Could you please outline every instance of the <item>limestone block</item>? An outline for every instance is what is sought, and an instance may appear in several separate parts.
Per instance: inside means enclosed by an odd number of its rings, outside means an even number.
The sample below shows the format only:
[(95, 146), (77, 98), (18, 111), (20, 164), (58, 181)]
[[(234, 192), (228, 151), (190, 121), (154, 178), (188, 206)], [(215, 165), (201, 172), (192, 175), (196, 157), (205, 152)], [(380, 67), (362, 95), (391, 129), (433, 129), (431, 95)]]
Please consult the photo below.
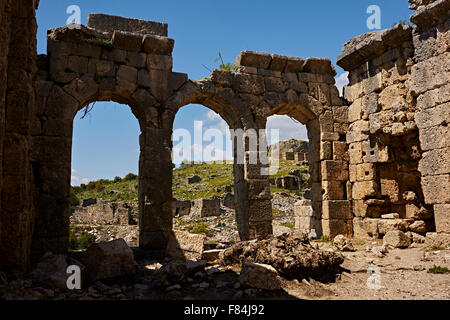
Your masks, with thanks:
[(353, 183), (352, 188), (352, 198), (356, 200), (359, 200), (364, 199), (368, 197), (374, 197), (378, 195), (378, 183), (375, 181), (359, 181), (361, 182), (357, 182)]
[(88, 60), (90, 60), (86, 57), (76, 56), (69, 56), (68, 58), (68, 62), (67, 67), (70, 71), (75, 72), (81, 74), (87, 73), (88, 71)]
[(100, 31), (112, 33), (116, 30), (134, 32), (142, 34), (154, 34), (162, 36), (167, 36), (168, 31), (168, 27), (167, 23), (163, 23), (145, 20), (138, 19), (128, 18), (117, 16), (102, 14), (94, 14), (92, 13), (88, 15), (88, 25), (89, 27)]
[(405, 99), (406, 93), (404, 89), (400, 89), (399, 85), (398, 84), (394, 84), (383, 89), (379, 95), (378, 100), (379, 105), (380, 105), (383, 110), (391, 110), (392, 106), (400, 104), (400, 105), (405, 103)]
[[(351, 84), (344, 87), (344, 91), (343, 91), (345, 99), (350, 102), (353, 102), (360, 97), (363, 93), (363, 89), (362, 82), (359, 82), (355, 83), (351, 82)], [(351, 122), (353, 121), (348, 120)]]
[(380, 181), (381, 190), (381, 194), (388, 197), (389, 198), (391, 202), (397, 202), (401, 199), (399, 183), (397, 180), (393, 179), (387, 179), (381, 178)]
[(240, 283), (248, 287), (274, 291), (281, 289), (281, 283), (278, 277), (278, 273), (275, 268), (269, 265), (248, 262), (244, 262), (240, 273), (239, 278)]
[(233, 85), (233, 89), (241, 93), (246, 93), (258, 95), (264, 93), (264, 81), (262, 76), (246, 74), (239, 74), (235, 74)]
[(284, 72), (289, 73), (296, 73), (301, 72), (304, 64), (304, 60), (300, 58), (296, 57), (287, 57), (287, 60)]
[(111, 61), (95, 59), (91, 58), (89, 61), (88, 68), (88, 72), (92, 74), (96, 74), (103, 77), (115, 77), (115, 73), (116, 71), (114, 63)]
[[(449, 70), (450, 66), (450, 52), (447, 52), (439, 56), (430, 58), (430, 59), (415, 64), (412, 68), (410, 80), (410, 91), (413, 95), (417, 96), (429, 90), (431, 90), (450, 83), (450, 74)], [(445, 69), (447, 72), (443, 72)]]
[(174, 91), (177, 90), (184, 84), (188, 81), (188, 75), (184, 73), (171, 72), (169, 75), (169, 89), (174, 90)]
[(317, 82), (317, 75), (310, 73), (302, 72), (298, 72), (297, 75), (300, 82), (308, 83), (313, 82)]
[(262, 179), (258, 180), (252, 179), (248, 181), (248, 199), (252, 200), (263, 199), (270, 199), (270, 184), (268, 179)]
[(148, 88), (150, 87), (150, 76), (149, 71), (148, 71), (144, 69), (140, 69), (138, 72), (138, 79), (137, 81), (138, 85), (143, 87)]
[(112, 37), (112, 41), (115, 48), (122, 49), (130, 51), (140, 51), (142, 46), (143, 36), (140, 34), (122, 31), (115, 30)]
[(128, 62), (127, 64), (132, 67), (139, 68), (137, 69), (144, 68), (146, 64), (147, 55), (145, 53), (137, 52), (128, 52), (127, 60)]
[(172, 230), (169, 236), (169, 239), (166, 250), (166, 256), (172, 259), (184, 261), (189, 260), (196, 260), (201, 258), (203, 252), (206, 235), (202, 234), (192, 234), (188, 232), (184, 231), (176, 230)]
[(92, 281), (111, 278), (119, 276), (128, 275), (136, 273), (136, 264), (134, 260), (133, 252), (127, 245), (123, 239), (118, 239), (108, 242), (103, 242), (94, 244), (88, 248), (82, 262), (86, 266), (88, 278)]
[(191, 205), (191, 201), (187, 200), (175, 200), (176, 209), (174, 213), (177, 216), (182, 216), (189, 215), (190, 213)]
[(361, 120), (359, 120), (349, 125), (349, 131), (346, 137), (347, 143), (351, 143), (356, 142), (367, 140), (369, 138), (368, 134), (370, 130), (369, 129), (369, 121)]
[(310, 200), (298, 200), (294, 205), (294, 215), (300, 217), (312, 217), (313, 215), (313, 211)]
[(364, 163), (356, 166), (357, 174), (356, 172), (357, 176), (356, 177), (357, 181), (366, 181), (377, 180), (377, 175), (376, 168), (375, 164), (371, 163)]
[(271, 200), (250, 200), (249, 203), (248, 213), (249, 221), (255, 222), (270, 221), (270, 223), (272, 219)]
[(131, 67), (123, 65), (122, 65), (118, 68), (116, 79), (117, 77), (117, 87), (120, 91), (120, 89), (125, 90), (131, 93), (135, 91), (137, 87), (137, 76), (138, 72), (136, 68)]
[(373, 141), (363, 141), (361, 146), (361, 150), (364, 162), (377, 163), (375, 162), (381, 163), (388, 162), (390, 161), (389, 156), (389, 150), (388, 145), (383, 145), (382, 143)]
[(266, 90), (280, 93), (284, 93), (286, 91), (287, 87), (286, 85), (281, 78), (273, 77), (266, 77), (268, 76), (264, 77), (265, 85)]
[(432, 127), (420, 130), (420, 142), (421, 142), (420, 146), (423, 151), (428, 151), (433, 149), (437, 149), (446, 148), (450, 147), (450, 127), (447, 125), (441, 126)]
[(271, 57), (272, 58), (271, 61), (269, 68), (271, 70), (283, 72), (285, 68), (287, 61), (287, 57), (276, 54), (272, 54)]
[(235, 66), (246, 66), (260, 68), (264, 69), (268, 69), (271, 61), (271, 56), (269, 55), (270, 54), (251, 51), (246, 50), (241, 52), (236, 59), (234, 63)]
[(347, 150), (347, 143), (344, 141), (333, 141), (333, 145), (332, 143), (333, 149), (333, 160), (338, 160), (349, 161), (349, 156)]
[(252, 239), (258, 239), (256, 240), (266, 239), (272, 235), (273, 233), (273, 229), (272, 222), (268, 220), (264, 221), (249, 221), (249, 238)]
[(324, 141), (338, 141), (339, 139), (340, 138), (338, 133), (334, 132), (321, 132), (321, 140)]
[(369, 116), (379, 111), (378, 97), (378, 93), (371, 93), (365, 96), (364, 96), (362, 104), (362, 119), (366, 119), (365, 120), (369, 119)]
[(307, 93), (309, 89), (305, 83), (299, 81), (296, 73), (283, 73), (282, 76), (283, 80), (289, 88), (293, 89), (297, 92)]
[(387, 232), (383, 239), (383, 245), (389, 245), (394, 247), (395, 248), (403, 248), (408, 247), (411, 243), (411, 239), (406, 234), (401, 231), (397, 230), (393, 231), (391, 231)]
[(450, 147), (432, 150), (426, 152), (422, 154), (422, 158), (419, 162), (418, 170), (420, 171), (423, 176), (434, 175), (446, 174), (450, 173)]
[(349, 122), (348, 117), (349, 107), (345, 106), (334, 106), (333, 109), (333, 119), (334, 123), (347, 123)]
[(389, 232), (389, 231), (393, 231), (398, 230), (406, 232), (408, 229), (409, 225), (407, 221), (408, 220), (400, 219), (379, 219), (378, 222), (378, 232), (381, 234), (385, 234)]
[(355, 122), (362, 119), (362, 113), (363, 115), (362, 106), (362, 98), (357, 98), (348, 108), (348, 122), (351, 123)]
[(345, 236), (351, 237), (353, 232), (352, 221), (352, 220), (333, 219), (327, 220), (329, 219), (322, 219), (322, 234), (327, 236), (328, 234), (329, 238), (333, 238), (338, 235), (341, 234)]
[(442, 175), (426, 176), (421, 178), (422, 189), (424, 193), (425, 202), (428, 204), (450, 203), (450, 174)]
[(149, 54), (147, 58), (147, 66), (149, 69), (162, 70), (171, 70), (172, 68), (173, 61), (171, 56), (162, 55), (150, 54)]
[(303, 67), (303, 71), (316, 74), (330, 74), (334, 76), (336, 75), (336, 72), (334, 68), (331, 63), (330, 59), (322, 58), (307, 58), (305, 62)]
[(440, 204), (434, 205), (434, 216), (436, 228), (437, 233), (449, 233), (450, 235), (450, 204), (446, 203), (448, 204)]
[[(320, 188), (319, 190), (319, 194), (323, 200), (340, 200), (344, 199), (345, 191), (345, 183), (342, 181), (322, 181), (322, 184), (318, 184)], [(314, 188), (314, 183), (313, 186)]]
[(378, 220), (380, 219), (372, 219), (356, 217), (353, 220), (353, 226), (354, 238), (361, 239), (379, 238), (378, 237), (379, 233), (378, 232)]
[(332, 158), (332, 143), (329, 141), (321, 141), (320, 144), (320, 160), (331, 160)]
[(423, 109), (415, 113), (415, 121), (419, 129), (421, 129), (438, 126), (450, 122), (450, 103), (446, 103), (434, 107), (430, 107), (426, 109)]
[(125, 63), (127, 56), (127, 51), (125, 50), (118, 49), (114, 49), (112, 50), (103, 50), (102, 53), (102, 59), (112, 61), (119, 63)]
[(163, 55), (171, 55), (173, 50), (174, 44), (174, 40), (170, 38), (160, 36), (156, 35), (145, 35), (143, 41), (143, 50), (148, 53), (152, 54)]
[(353, 217), (351, 210), (351, 202), (347, 200), (327, 200), (322, 202), (322, 219), (352, 219)]
[(366, 94), (368, 94), (374, 92), (380, 92), (383, 88), (382, 74), (380, 72), (369, 78), (363, 81), (363, 89)]
[(414, 232), (419, 233), (425, 233), (427, 232), (427, 228), (426, 223), (422, 220), (416, 220), (416, 221), (409, 225), (409, 229)]
[(349, 157), (349, 162), (352, 164), (358, 164), (363, 162), (363, 157), (362, 144), (361, 142), (357, 142), (355, 143), (351, 143), (349, 146), (349, 151), (348, 149)]
[(417, 106), (420, 110), (424, 110), (430, 108), (431, 108), (444, 103), (450, 100), (450, 84), (448, 84), (436, 89), (427, 91), (422, 94), (418, 97), (417, 98)]
[(379, 206), (375, 205), (369, 205), (365, 200), (355, 199), (353, 201), (353, 212), (355, 216), (359, 217), (363, 217), (378, 218), (381, 216), (383, 208)]
[(197, 199), (193, 201), (191, 209), (191, 216), (195, 218), (200, 218), (212, 216), (219, 216), (220, 214), (220, 200), (218, 199)]
[(326, 160), (321, 162), (321, 172), (322, 178), (323, 180), (327, 180), (344, 181), (348, 180), (348, 163), (345, 161), (330, 160)]

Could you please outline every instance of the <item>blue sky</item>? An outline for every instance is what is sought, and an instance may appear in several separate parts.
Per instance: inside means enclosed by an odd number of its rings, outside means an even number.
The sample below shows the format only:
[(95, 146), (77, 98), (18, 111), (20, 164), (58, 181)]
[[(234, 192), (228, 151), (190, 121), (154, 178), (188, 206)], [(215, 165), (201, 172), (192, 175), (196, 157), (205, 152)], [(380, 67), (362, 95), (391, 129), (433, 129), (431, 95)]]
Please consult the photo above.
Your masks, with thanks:
[[(381, 9), (381, 28), (389, 28), (401, 20), (408, 19), (412, 12), (408, 8), (408, 0), (348, 0), (344, 1), (322, 0), (311, 1), (293, 0), (264, 1), (242, 0), (238, 1), (196, 0), (187, 1), (119, 0), (41, 0), (37, 14), (38, 30), (38, 53), (46, 53), (46, 30), (65, 25), (69, 15), (65, 12), (69, 5), (78, 5), (81, 9), (82, 24), (87, 25), (87, 13), (103, 13), (169, 23), (169, 37), (176, 39), (173, 55), (174, 71), (188, 73), (190, 79), (208, 77), (210, 73), (202, 64), (214, 69), (217, 65), (215, 59), (220, 51), (226, 61), (232, 62), (241, 50), (251, 50), (300, 57), (326, 57), (331, 59), (334, 65), (344, 43), (357, 35), (371, 31), (367, 29), (366, 22), (369, 16), (366, 11), (370, 5), (378, 5)], [(117, 175), (122, 176), (129, 172), (137, 173), (139, 150), (138, 142), (139, 130), (138, 123), (127, 106), (110, 103), (98, 102), (88, 118), (81, 120), (78, 114), (74, 123), (72, 166), (73, 170), (73, 184), (101, 178), (111, 178)], [(194, 121), (202, 120), (205, 127), (227, 128), (222, 121), (205, 107), (189, 105), (181, 109), (177, 116), (174, 129), (183, 128), (193, 133)], [(304, 128), (286, 118), (276, 117), (270, 120), (269, 127), (281, 129), (280, 139), (291, 138), (307, 138)], [(339, 77), (344, 71), (336, 66)]]

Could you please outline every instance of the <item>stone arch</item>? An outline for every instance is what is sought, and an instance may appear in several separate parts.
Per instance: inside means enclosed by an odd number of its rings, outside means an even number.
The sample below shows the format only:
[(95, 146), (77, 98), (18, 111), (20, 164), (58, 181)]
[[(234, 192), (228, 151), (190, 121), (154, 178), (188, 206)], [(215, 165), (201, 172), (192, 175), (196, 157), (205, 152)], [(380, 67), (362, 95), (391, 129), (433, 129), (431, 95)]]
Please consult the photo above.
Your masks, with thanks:
[[(297, 204), (294, 210), (295, 216), (295, 228), (305, 232), (310, 232), (314, 230), (311, 234), (315, 234), (319, 236), (322, 234), (322, 182), (320, 156), (321, 144), (321, 135), (320, 116), (324, 109), (321, 103), (314, 98), (306, 94), (297, 99), (301, 102), (285, 102), (275, 105), (266, 116), (266, 119), (271, 116), (276, 115), (286, 115), (296, 120), (307, 127), (308, 139), (308, 154), (307, 159), (309, 167), (310, 179), (309, 183), (313, 190), (309, 194), (306, 201)], [(316, 192), (319, 188), (320, 192)]]
[[(209, 80), (203, 80), (199, 81), (190, 81), (177, 91), (175, 95), (170, 98), (163, 115), (163, 127), (172, 129), (176, 113), (183, 107), (189, 104), (200, 104), (218, 113), (227, 123), (231, 130), (240, 130), (244, 131), (255, 127), (253, 116), (250, 111), (241, 100), (230, 90), (225, 91), (215, 87), (213, 82)], [(246, 177), (245, 162), (239, 162), (237, 156), (239, 143), (237, 139), (243, 139), (244, 136), (232, 135), (233, 151), (234, 154), (233, 169), (236, 210), (236, 219), (239, 235), (241, 240), (246, 240), (257, 237), (251, 234), (251, 223), (249, 220), (249, 185)]]
[[(32, 247), (39, 252), (48, 250), (54, 252), (67, 252), (70, 208), (69, 201), (71, 166), (73, 120), (78, 111), (95, 101), (112, 101), (123, 104), (128, 105), (139, 123), (141, 134), (139, 138), (140, 145), (139, 172), (145, 171), (145, 167), (149, 154), (146, 150), (149, 144), (147, 140), (151, 139), (151, 131), (158, 122), (149, 110), (153, 108), (152, 104), (154, 100), (149, 93), (143, 90), (137, 91), (133, 95), (127, 94), (119, 90), (102, 90), (89, 74), (73, 80), (63, 87), (56, 84), (50, 89), (48, 97), (39, 106), (38, 114), (41, 114), (41, 132), (33, 135), (34, 149), (33, 166), (36, 183), (35, 198), (37, 209)], [(144, 218), (144, 202), (140, 201), (139, 211), (141, 224), (145, 224), (148, 220)], [(139, 190), (147, 190), (149, 179), (139, 178)], [(139, 198), (151, 198), (158, 195), (140, 192)]]

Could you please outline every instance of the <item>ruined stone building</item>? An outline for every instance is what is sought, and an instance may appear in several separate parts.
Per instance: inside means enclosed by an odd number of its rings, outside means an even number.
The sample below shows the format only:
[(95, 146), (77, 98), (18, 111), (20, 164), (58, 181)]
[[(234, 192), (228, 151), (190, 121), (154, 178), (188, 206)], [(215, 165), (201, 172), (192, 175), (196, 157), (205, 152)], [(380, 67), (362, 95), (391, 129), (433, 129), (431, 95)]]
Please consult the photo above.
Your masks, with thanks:
[[(344, 97), (340, 97), (334, 79), (336, 72), (329, 59), (289, 57), (243, 50), (235, 62), (238, 72), (215, 70), (208, 79), (190, 80), (187, 74), (172, 71), (172, 51), (175, 41), (168, 37), (167, 24), (96, 14), (90, 15), (88, 26), (66, 26), (48, 31), (48, 54), (36, 56), (36, 11), (39, 0), (5, 0), (0, 2), (0, 188), (0, 264), (12, 270), (27, 270), (33, 255), (49, 251), (56, 253), (67, 252), (68, 246), (70, 204), (69, 200), (73, 119), (78, 110), (95, 101), (113, 101), (128, 105), (138, 120), (141, 128), (139, 170), (139, 247), (150, 250), (164, 250), (172, 234), (173, 202), (171, 187), (172, 180), (171, 137), (174, 118), (179, 108), (192, 103), (201, 104), (217, 112), (232, 129), (265, 129), (266, 119), (273, 115), (288, 115), (307, 126), (309, 141), (308, 159), (312, 186), (311, 199), (302, 203), (311, 217), (309, 222), (318, 235), (377, 236), (391, 229), (412, 230), (419, 232), (436, 231), (441, 235), (450, 234), (450, 85), (450, 0), (409, 0), (416, 11), (410, 19), (414, 26), (398, 25), (388, 30), (371, 32), (346, 42), (337, 64), (349, 72), (350, 84), (344, 89)], [(236, 217), (241, 240), (266, 238), (272, 234), (272, 216), (269, 178), (265, 173), (267, 152), (248, 150), (248, 138), (233, 140), (235, 149), (242, 145), (247, 151), (243, 163), (235, 161), (234, 170)], [(394, 220), (381, 217), (391, 213)]]

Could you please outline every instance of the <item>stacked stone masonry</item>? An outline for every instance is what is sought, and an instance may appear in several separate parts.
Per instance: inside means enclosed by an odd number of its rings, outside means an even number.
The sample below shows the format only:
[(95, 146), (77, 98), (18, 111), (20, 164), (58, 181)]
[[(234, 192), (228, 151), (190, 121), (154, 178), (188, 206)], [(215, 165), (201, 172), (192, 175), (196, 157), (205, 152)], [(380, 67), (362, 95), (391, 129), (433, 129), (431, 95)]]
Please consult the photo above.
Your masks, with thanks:
[[(362, 35), (345, 44), (337, 64), (349, 72), (350, 82), (341, 98), (335, 85), (335, 71), (329, 59), (315, 58), (304, 59), (243, 50), (235, 62), (236, 72), (216, 70), (207, 79), (189, 80), (188, 75), (172, 71), (172, 54), (174, 40), (168, 37), (167, 24), (98, 14), (89, 15), (88, 26), (72, 25), (48, 31), (47, 55), (36, 56), (36, 34), (35, 11), (39, 1), (6, 1), (0, 3), (1, 36), (0, 41), (0, 173), (0, 216), (1, 264), (13, 269), (27, 270), (32, 254), (67, 252), (68, 245), (70, 206), (69, 201), (73, 120), (77, 112), (94, 101), (115, 101), (129, 106), (140, 124), (139, 192), (139, 245), (144, 249), (164, 250), (173, 236), (172, 218), (184, 206), (172, 198), (172, 131), (174, 118), (180, 108), (191, 103), (201, 104), (215, 111), (234, 129), (243, 133), (234, 136), (234, 203), (239, 234), (242, 240), (266, 238), (272, 234), (272, 212), (266, 140), (259, 130), (265, 130), (267, 118), (273, 115), (289, 115), (307, 126), (309, 139), (307, 159), (310, 167), (311, 198), (296, 205), (296, 227), (332, 237), (338, 234), (359, 237), (378, 237), (391, 230), (450, 233), (449, 95), (450, 77), (449, 34), (449, 0), (411, 0), (413, 27), (398, 25), (391, 29)], [(251, 133), (256, 133), (258, 148), (253, 148)]]
[[(450, 151), (449, 147), (450, 135), (447, 125), (450, 120), (449, 91), (450, 87), (449, 24), (449, 1), (411, 1), (414, 8), (420, 8), (411, 18), (415, 28), (399, 24), (388, 30), (372, 32), (353, 39), (344, 45), (343, 53), (338, 59), (338, 65), (349, 71), (349, 85), (344, 88), (344, 96), (348, 103), (348, 120), (350, 124), (347, 139), (349, 151), (349, 191), (352, 201), (354, 235), (360, 237), (379, 236), (393, 229), (409, 230), (424, 234), (428, 231), (449, 232), (445, 227), (449, 218), (449, 194)], [(388, 213), (397, 213), (400, 218), (394, 220), (384, 219)]]

